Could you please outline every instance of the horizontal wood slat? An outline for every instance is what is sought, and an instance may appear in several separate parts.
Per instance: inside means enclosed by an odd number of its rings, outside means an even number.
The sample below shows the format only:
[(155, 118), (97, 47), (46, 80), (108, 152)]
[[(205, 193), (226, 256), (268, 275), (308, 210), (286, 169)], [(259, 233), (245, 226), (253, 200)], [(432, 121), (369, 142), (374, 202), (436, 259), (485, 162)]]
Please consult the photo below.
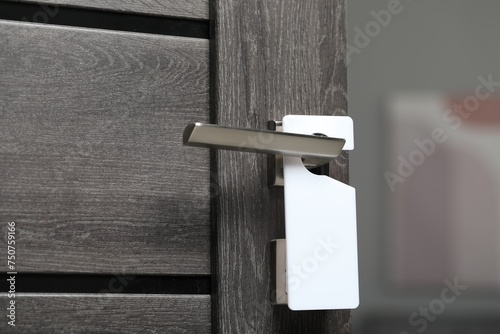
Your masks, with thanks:
[(45, 4), (52, 5), (60, 5), (113, 11), (166, 16), (175, 17), (180, 17), (198, 19), (208, 19), (209, 15), (209, 11), (208, 0), (120, 0), (3, 0), (3, 1)]
[(210, 295), (194, 296), (179, 295), (171, 296), (138, 295), (134, 296), (126, 295), (115, 296), (89, 295), (68, 295), (18, 294), (15, 299), (16, 303), (16, 326), (12, 327), (7, 324), (8, 319), (6, 315), (9, 299), (0, 296), (0, 305), (5, 314), (0, 324), (0, 332), (5, 334), (10, 333), (22, 334), (93, 333), (165, 333), (174, 334), (179, 333), (200, 334), (210, 333), (211, 329), (210, 320)]
[(185, 124), (194, 121), (208, 121), (208, 40), (114, 32), (0, 21), (0, 206), (0, 257), (6, 258), (6, 230), (8, 220), (17, 222), (18, 272), (65, 272), (151, 274), (210, 274), (209, 213), (210, 186), (209, 153), (204, 149), (183, 148), (182, 133)]

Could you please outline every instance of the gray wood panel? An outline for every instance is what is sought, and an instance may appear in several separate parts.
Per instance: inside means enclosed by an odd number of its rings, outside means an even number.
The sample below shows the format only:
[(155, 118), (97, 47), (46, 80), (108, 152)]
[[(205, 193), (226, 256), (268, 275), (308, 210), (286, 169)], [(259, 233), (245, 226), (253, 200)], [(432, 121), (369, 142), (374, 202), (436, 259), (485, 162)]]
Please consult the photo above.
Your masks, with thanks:
[(208, 19), (208, 0), (2, 0), (4, 1), (33, 3), (53, 5), (60, 5), (96, 9), (144, 14), (148, 14), (175, 17), (181, 17), (199, 19)]
[(193, 120), (208, 121), (208, 41), (195, 39), (38, 25), (0, 21), (0, 217), (1, 226), (0, 257), (6, 255), (6, 221), (16, 221), (18, 230), (18, 257), (17, 270), (23, 272), (64, 272), (150, 274), (210, 274), (210, 237), (209, 202), (210, 186), (209, 153), (201, 149), (186, 149), (181, 145), (184, 125)]
[[(286, 114), (305, 114), (344, 115), (347, 111), (345, 0), (301, 0), (275, 1), (253, 0), (242, 2), (238, 0), (214, 0), (212, 29), (214, 38), (213, 63), (213, 106), (218, 124), (259, 129), (265, 129), (267, 120), (282, 118)], [(213, 304), (214, 326), (219, 333), (350, 333), (350, 311), (292, 312), (286, 307), (271, 307), (269, 300), (271, 286), (269, 241), (284, 237), (283, 189), (268, 189), (266, 184), (266, 156), (217, 150), (213, 167), (218, 173), (219, 196), (214, 199), (214, 250), (213, 255), (214, 271)], [(348, 172), (347, 155), (342, 155), (331, 167), (334, 178), (346, 181)]]
[(171, 334), (184, 333), (194, 334), (199, 333), (207, 334), (211, 332), (210, 307), (210, 296), (206, 295), (193, 296), (181, 295), (164, 296), (154, 295), (127, 295), (111, 296), (93, 295), (17, 294), (16, 299), (16, 327), (12, 327), (7, 324), (6, 309), (9, 301), (5, 296), (0, 298), (1, 309), (5, 311), (0, 326), (0, 333), (36, 334), (79, 333), (165, 333)]

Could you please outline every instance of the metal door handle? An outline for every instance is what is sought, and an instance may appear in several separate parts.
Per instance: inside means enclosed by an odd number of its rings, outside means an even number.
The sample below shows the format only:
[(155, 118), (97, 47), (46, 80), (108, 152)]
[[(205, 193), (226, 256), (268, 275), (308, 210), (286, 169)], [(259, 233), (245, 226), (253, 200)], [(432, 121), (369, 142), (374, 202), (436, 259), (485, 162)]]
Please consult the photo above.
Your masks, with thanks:
[(334, 159), (340, 154), (346, 141), (345, 139), (326, 137), (325, 135), (317, 134), (306, 135), (302, 134), (273, 131), (238, 128), (207, 124), (197, 123), (192, 123), (187, 125), (184, 131), (183, 140), (184, 145), (191, 146), (215, 148), (242, 151), (288, 156), (299, 157), (312, 160), (321, 160), (325, 163)]

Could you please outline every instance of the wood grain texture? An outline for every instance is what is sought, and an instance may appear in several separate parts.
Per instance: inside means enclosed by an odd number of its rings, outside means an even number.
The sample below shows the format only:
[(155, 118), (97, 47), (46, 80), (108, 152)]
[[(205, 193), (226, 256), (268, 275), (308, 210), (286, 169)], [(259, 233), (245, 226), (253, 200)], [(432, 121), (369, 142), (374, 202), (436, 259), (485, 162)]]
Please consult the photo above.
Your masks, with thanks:
[(210, 274), (210, 223), (209, 210), (210, 186), (209, 153), (202, 149), (182, 147), (182, 131), (187, 122), (208, 120), (208, 41), (204, 40), (48, 26), (0, 21), (0, 173), (0, 219), (1, 225), (0, 256), (6, 256), (6, 221), (17, 222), (18, 272), (58, 272), (152, 274)]
[[(218, 124), (265, 130), (268, 119), (281, 119), (285, 114), (315, 115), (345, 115), (347, 111), (345, 0), (281, 0), (275, 1), (253, 0), (243, 2), (238, 0), (214, 0), (211, 7), (213, 44), (212, 56), (213, 86), (212, 107)], [(213, 170), (218, 171), (219, 196), (213, 200), (213, 290), (213, 325), (216, 333), (316, 333), (350, 333), (350, 311), (292, 312), (286, 307), (272, 307), (269, 302), (270, 288), (270, 260), (269, 241), (284, 237), (283, 191), (266, 187), (266, 156), (224, 151), (219, 151), (214, 154)], [(331, 165), (332, 176), (347, 182), (347, 156), (343, 155)]]
[[(168, 296), (150, 295), (122, 295), (118, 296), (88, 295), (18, 294), (16, 298), (16, 327), (9, 326), (6, 321), (0, 321), (0, 332), (5, 334), (10, 333), (22, 334), (93, 333), (164, 333), (175, 334), (179, 333), (200, 334), (209, 334), (211, 329), (210, 310), (210, 296), (206, 295), (195, 296), (177, 295)], [(4, 295), (0, 300), (1, 308), (6, 311), (8, 300)]]
[(208, 0), (3, 0), (1, 1), (36, 3), (44, 5), (56, 5), (70, 6), (80, 8), (85, 8), (124, 12), (142, 14), (157, 15), (173, 17), (180, 17), (198, 19), (208, 19), (208, 15), (209, 9)]

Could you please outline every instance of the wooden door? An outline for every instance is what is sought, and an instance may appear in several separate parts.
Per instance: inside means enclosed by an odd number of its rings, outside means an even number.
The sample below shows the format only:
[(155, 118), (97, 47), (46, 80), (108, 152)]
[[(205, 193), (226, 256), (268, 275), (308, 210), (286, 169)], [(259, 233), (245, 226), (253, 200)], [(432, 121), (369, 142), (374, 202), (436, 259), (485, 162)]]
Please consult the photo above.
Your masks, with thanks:
[[(270, 240), (284, 237), (283, 191), (266, 186), (267, 165), (266, 156), (182, 147), (182, 130), (188, 122), (197, 121), (260, 129), (264, 129), (269, 119), (280, 119), (287, 114), (345, 115), (347, 111), (346, 79), (345, 4), (343, 0), (242, 1), (238, 0), (142, 1), (28, 0), (20, 1), (0, 1), (0, 180), (1, 267), (5, 292), (10, 289), (8, 272), (15, 270), (16, 327), (8, 325), (7, 308), (12, 299), (4, 292), (0, 298), (0, 308), (6, 311), (0, 326), (3, 333), (350, 333), (349, 311), (297, 312), (270, 305)], [(331, 167), (332, 176), (347, 182), (347, 156), (341, 156)], [(8, 241), (15, 221), (15, 269), (8, 268)]]

